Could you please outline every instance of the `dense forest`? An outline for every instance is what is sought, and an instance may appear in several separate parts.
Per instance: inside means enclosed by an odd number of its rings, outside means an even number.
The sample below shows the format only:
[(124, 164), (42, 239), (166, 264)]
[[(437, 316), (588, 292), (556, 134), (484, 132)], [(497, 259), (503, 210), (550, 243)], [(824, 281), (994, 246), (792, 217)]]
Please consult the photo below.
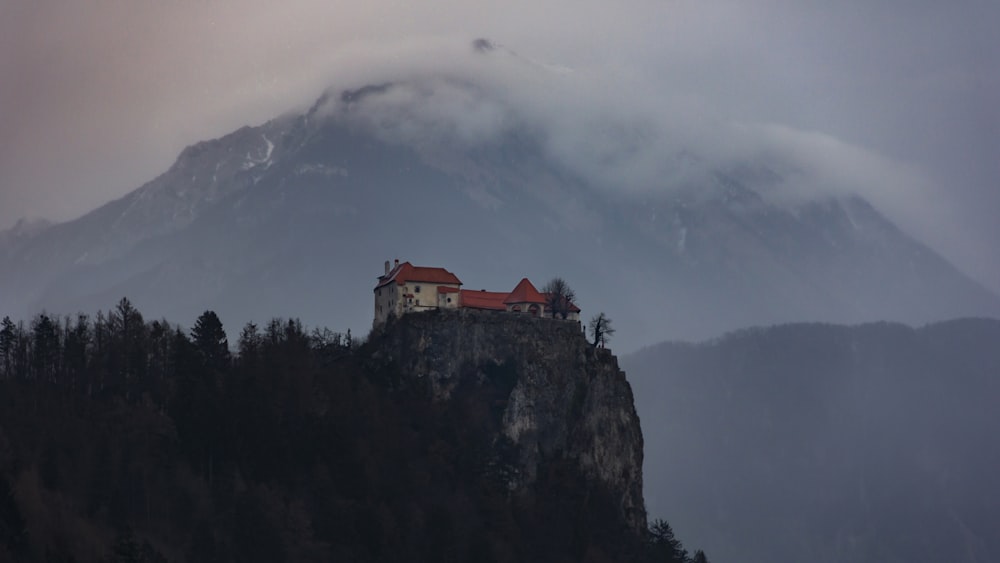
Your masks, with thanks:
[(274, 319), (262, 327), (247, 323), (232, 350), (221, 320), (209, 310), (198, 318), (189, 332), (164, 320), (148, 322), (125, 298), (110, 312), (59, 319), (42, 313), (26, 324), (5, 318), (0, 329), (0, 561), (588, 561), (706, 561), (701, 551), (690, 557), (665, 521), (655, 521), (643, 537), (637, 537), (618, 521), (606, 491), (557, 459), (547, 464), (531, 495), (511, 495), (494, 460), (503, 444), (490, 443), (497, 422), (495, 416), (518, 376), (501, 370), (485, 382), (469, 382), (449, 401), (435, 402), (389, 363), (377, 361), (378, 338), (366, 342), (324, 329), (307, 330), (298, 320)]

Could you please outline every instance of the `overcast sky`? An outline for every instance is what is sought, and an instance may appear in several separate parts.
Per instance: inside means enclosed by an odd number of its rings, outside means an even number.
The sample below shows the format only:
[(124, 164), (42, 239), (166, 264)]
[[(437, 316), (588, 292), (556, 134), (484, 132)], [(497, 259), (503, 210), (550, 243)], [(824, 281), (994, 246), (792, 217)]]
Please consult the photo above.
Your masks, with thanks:
[[(329, 85), (396, 72), (458, 63), (441, 53), (467, 47), (469, 39), (486, 36), (552, 71), (584, 77), (572, 83), (591, 104), (628, 105), (635, 116), (646, 112), (683, 146), (735, 144), (785, 156), (823, 171), (827, 183), (862, 192), (891, 218), (991, 288), (1000, 292), (1000, 159), (1000, 4), (994, 0), (925, 1), (702, 0), (609, 2), (573, 1), (483, 3), (451, 0), (429, 3), (377, 0), (349, 3), (326, 0), (174, 0), (158, 2), (127, 0), (0, 0), (0, 229), (25, 216), (65, 221), (130, 191), (165, 170), (183, 147), (309, 104)], [(517, 91), (516, 101), (545, 95), (545, 87), (535, 84)], [(597, 110), (585, 104), (565, 104), (591, 116)], [(554, 119), (553, 128), (573, 122)]]

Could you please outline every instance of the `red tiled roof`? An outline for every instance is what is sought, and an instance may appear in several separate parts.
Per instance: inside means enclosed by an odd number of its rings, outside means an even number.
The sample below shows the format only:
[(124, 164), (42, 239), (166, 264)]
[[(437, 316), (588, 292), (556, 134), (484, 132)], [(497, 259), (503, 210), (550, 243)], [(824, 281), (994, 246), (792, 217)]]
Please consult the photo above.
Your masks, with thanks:
[(494, 310), (507, 310), (504, 301), (509, 294), (505, 292), (493, 292), (469, 290), (461, 290), (460, 295), (460, 303), (462, 308), (468, 308)]
[(405, 262), (396, 266), (387, 274), (378, 278), (378, 282), (375, 289), (388, 285), (394, 282), (400, 285), (410, 282), (420, 282), (442, 284), (452, 284), (461, 285), (462, 282), (452, 273), (443, 268), (421, 267), (414, 266), (408, 262)]
[(438, 286), (437, 290), (439, 294), (440, 293), (458, 293), (461, 289), (447, 286)]
[(535, 288), (527, 278), (523, 278), (504, 301), (505, 304), (524, 303), (546, 304), (546, 298)]

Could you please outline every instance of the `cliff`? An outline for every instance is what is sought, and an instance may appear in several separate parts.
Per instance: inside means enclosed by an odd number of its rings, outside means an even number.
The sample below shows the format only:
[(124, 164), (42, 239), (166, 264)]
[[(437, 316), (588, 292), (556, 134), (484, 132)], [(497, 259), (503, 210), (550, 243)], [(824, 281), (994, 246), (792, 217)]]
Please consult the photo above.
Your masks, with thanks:
[(466, 387), (487, 387), (498, 397), (492, 410), (496, 429), (489, 437), (493, 451), (508, 453), (496, 462), (509, 492), (526, 494), (539, 485), (539, 479), (555, 464), (565, 464), (585, 479), (599, 482), (614, 501), (620, 519), (636, 534), (646, 530), (646, 516), (642, 494), (643, 440), (631, 387), (610, 351), (590, 347), (578, 323), (467, 310), (440, 310), (403, 316), (371, 335), (372, 360), (382, 368), (403, 375), (402, 386), (421, 386), (437, 402), (451, 401)]

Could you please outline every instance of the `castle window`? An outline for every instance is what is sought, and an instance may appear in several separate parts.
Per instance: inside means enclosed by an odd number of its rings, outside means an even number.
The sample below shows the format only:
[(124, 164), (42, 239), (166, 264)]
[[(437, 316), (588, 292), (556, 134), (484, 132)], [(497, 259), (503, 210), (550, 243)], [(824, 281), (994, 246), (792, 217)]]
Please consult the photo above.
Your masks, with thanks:
[(418, 285), (416, 286), (415, 287), (415, 293), (420, 293), (420, 289), (421, 289), (419, 285)]
[(418, 307), (420, 305), (420, 301), (418, 298), (415, 303)]
[(447, 303), (451, 303), (452, 301), (453, 300), (449, 297), (448, 299), (447, 297)]

